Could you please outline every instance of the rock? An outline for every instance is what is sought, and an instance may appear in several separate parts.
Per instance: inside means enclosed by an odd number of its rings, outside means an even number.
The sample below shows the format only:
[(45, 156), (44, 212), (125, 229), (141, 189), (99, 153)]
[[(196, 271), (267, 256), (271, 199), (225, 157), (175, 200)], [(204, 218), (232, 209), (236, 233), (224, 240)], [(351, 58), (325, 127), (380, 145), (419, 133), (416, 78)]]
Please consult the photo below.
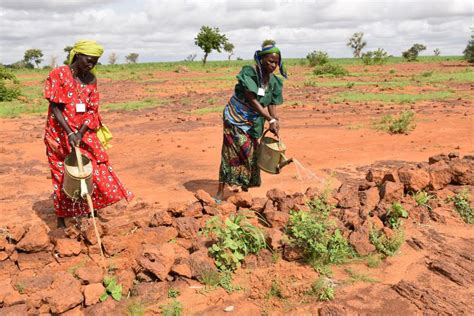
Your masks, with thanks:
[(83, 310), (85, 316), (113, 316), (122, 315), (123, 313), (123, 307), (119, 307), (117, 302), (114, 300), (109, 298), (105, 301), (88, 307)]
[(66, 312), (60, 315), (63, 316), (83, 316), (84, 314), (81, 308), (81, 306), (77, 306), (77, 307)]
[[(92, 219), (83, 219), (81, 223), (81, 234), (84, 238), (88, 242), (92, 245), (98, 244), (97, 243), (97, 237), (93, 223)], [(97, 230), (100, 237), (104, 236), (104, 230), (102, 225), (97, 221), (96, 222)]]
[(251, 194), (248, 192), (240, 192), (233, 195), (227, 199), (227, 201), (233, 203), (236, 207), (245, 208), (249, 208), (252, 206), (252, 202), (253, 202)]
[(280, 229), (286, 226), (290, 216), (289, 213), (286, 213), (278, 211), (266, 211), (265, 210), (264, 215), (267, 221), (271, 226), (272, 228), (276, 228)]
[(377, 183), (375, 184), (380, 185), (383, 181), (383, 179), (385, 175), (385, 170), (371, 168), (366, 175), (366, 179), (367, 181)]
[(54, 276), (54, 280), (51, 286), (51, 290), (48, 294), (46, 299), (50, 306), (52, 313), (62, 313), (82, 303), (83, 297), (81, 290), (81, 283), (70, 274), (65, 272), (59, 272)]
[(237, 207), (233, 203), (226, 201), (222, 201), (221, 204), (217, 205), (217, 209), (219, 210), (222, 215), (226, 215), (233, 214), (237, 212)]
[(370, 225), (368, 219), (362, 226), (352, 233), (350, 234), (349, 238), (349, 242), (354, 248), (358, 254), (363, 255), (367, 255), (372, 252), (376, 250), (374, 244), (373, 246), (369, 239)]
[(195, 252), (190, 255), (189, 260), (189, 266), (191, 270), (193, 278), (197, 278), (207, 271), (216, 270), (213, 260), (208, 256), (208, 251), (207, 249), (203, 249)]
[(122, 285), (122, 295), (127, 295), (128, 292), (133, 288), (136, 277), (134, 272), (130, 270), (120, 270), (122, 271), (118, 271), (115, 275), (117, 279), (117, 282)]
[(306, 198), (311, 200), (312, 199), (321, 195), (321, 193), (319, 189), (315, 187), (309, 187), (305, 192), (305, 194)]
[(182, 214), (182, 216), (187, 217), (192, 217), (197, 218), (202, 217), (203, 213), (203, 207), (200, 201), (195, 201), (195, 202), (188, 206), (186, 209)]
[(16, 243), (20, 241), (22, 239), (26, 232), (26, 230), (24, 226), (16, 225), (8, 225), (7, 228), (8, 233), (7, 236), (9, 240), (14, 242)]
[(84, 287), (84, 299), (85, 306), (89, 306), (97, 303), (100, 301), (99, 299), (101, 295), (105, 293), (105, 289), (102, 283), (92, 283), (94, 284), (89, 284)]
[(154, 214), (150, 222), (150, 225), (151, 227), (168, 226), (172, 225), (173, 221), (172, 217), (170, 215), (167, 211), (160, 210)]
[(287, 196), (285, 192), (279, 189), (272, 189), (268, 191), (266, 195), (269, 200), (279, 203), (283, 201), (286, 197)]
[(415, 192), (420, 191), (427, 187), (430, 183), (430, 176), (428, 172), (422, 169), (417, 169), (406, 167), (401, 167), (398, 171), (398, 173), (400, 180), (404, 185), (406, 189)]
[[(350, 230), (354, 230), (361, 226), (362, 219), (360, 215), (361, 211), (359, 208), (352, 208), (350, 209), (342, 209), (341, 212), (342, 212), (341, 219), (344, 224), (344, 226), (350, 229)], [(363, 216), (367, 217), (368, 213)]]
[(278, 210), (285, 213), (288, 213), (295, 208), (295, 203), (294, 199), (290, 197), (285, 197), (278, 205)]
[(268, 237), (268, 243), (271, 248), (271, 249), (276, 250), (282, 248), (282, 242), (283, 233), (278, 229), (273, 228), (268, 230), (267, 230), (266, 234)]
[(366, 215), (376, 207), (380, 200), (380, 193), (378, 188), (376, 187), (370, 187), (369, 189), (362, 191), (359, 192), (359, 198), (361, 206), (361, 209), (365, 215)]
[(127, 239), (123, 236), (113, 236), (107, 235), (102, 238), (102, 244), (104, 248), (105, 253), (110, 256), (113, 256), (121, 252), (126, 249), (127, 249), (128, 245), (128, 243)]
[(172, 202), (170, 203), (169, 204), (167, 212), (168, 211), (174, 217), (180, 217), (187, 207), (187, 204), (182, 202)]
[[(35, 270), (43, 268), (49, 264), (54, 261), (54, 259), (50, 252), (39, 252), (37, 253), (19, 253), (17, 260), (19, 269), (23, 271), (24, 270), (33, 269)], [(12, 259), (12, 257), (9, 258)]]
[(348, 315), (348, 314), (344, 308), (339, 306), (327, 304), (324, 304), (318, 311), (318, 315), (321, 316), (344, 316)]
[(216, 202), (215, 201), (209, 193), (201, 189), (199, 190), (197, 190), (194, 195), (198, 201), (200, 201), (203, 205), (203, 206), (207, 205), (208, 206), (216, 206)]
[(358, 193), (358, 187), (354, 186), (355, 185), (342, 184), (338, 191), (338, 192), (335, 197), (338, 202), (338, 206), (342, 208), (352, 208), (359, 207), (360, 205)]
[(434, 164), (440, 161), (447, 161), (450, 159), (444, 154), (438, 154), (440, 155), (431, 156), (428, 160), (429, 164)]
[(138, 263), (146, 270), (153, 274), (162, 281), (165, 281), (167, 276), (170, 271), (173, 264), (175, 260), (175, 254), (174, 249), (169, 243), (165, 243), (160, 245), (151, 245), (145, 244), (142, 251), (140, 256), (138, 259)]
[(11, 316), (28, 315), (27, 310), (27, 305), (25, 304), (21, 304), (19, 305), (15, 305), (7, 307), (4, 307), (0, 309), (0, 314), (3, 316)]
[(223, 309), (225, 313), (226, 312), (230, 312), (234, 311), (234, 307), (235, 306), (231, 305), (229, 306), (228, 306)]
[(180, 276), (183, 276), (187, 278), (192, 278), (192, 274), (193, 276), (191, 269), (189, 265), (185, 263), (178, 263), (180, 264), (176, 264), (171, 267), (171, 272)]
[(56, 240), (55, 252), (61, 257), (68, 257), (78, 255), (81, 253), (81, 243), (75, 240), (71, 239), (60, 239)]
[(430, 187), (435, 190), (439, 190), (442, 189), (452, 181), (452, 175), (451, 168), (444, 160), (431, 164), (429, 168), (430, 180)]
[[(144, 302), (157, 302), (161, 301), (166, 298), (168, 294), (169, 284), (166, 282), (152, 282), (150, 283), (140, 283), (135, 286), (132, 293), (133, 296), (138, 297)], [(96, 314), (99, 315), (101, 314)]]
[(381, 230), (384, 228), (384, 224), (381, 219), (377, 216), (375, 216), (367, 218), (368, 223), (369, 227), (372, 227), (377, 230)]
[(165, 226), (161, 226), (159, 227), (146, 229), (145, 232), (148, 233), (152, 234), (154, 243), (159, 244), (165, 243), (178, 237), (178, 232), (176, 228), (172, 227)]
[(301, 250), (296, 248), (296, 247), (289, 245), (285, 245), (283, 249), (283, 258), (288, 261), (294, 261), (299, 260), (303, 257), (302, 256)]
[(451, 161), (450, 164), (452, 171), (452, 183), (459, 185), (474, 185), (474, 162), (466, 160), (460, 161)]
[(16, 249), (27, 252), (38, 252), (47, 249), (50, 245), (50, 240), (45, 227), (42, 225), (33, 225), (28, 231), (25, 235), (16, 245)]
[(383, 201), (387, 203), (391, 203), (394, 202), (399, 201), (403, 198), (404, 188), (403, 184), (398, 182), (394, 182), (386, 181), (388, 182), (384, 182), (380, 189), (380, 196)]
[(9, 254), (5, 251), (0, 251), (0, 262), (5, 260), (9, 258), (10, 254)]
[(256, 212), (262, 212), (264, 208), (265, 204), (267, 200), (266, 198), (257, 197), (252, 199), (252, 204), (250, 208), (252, 210)]
[(189, 217), (181, 217), (183, 218), (178, 218), (175, 220), (176, 224), (176, 228), (178, 232), (178, 236), (184, 238), (191, 238), (195, 237), (200, 227), (199, 228), (199, 223), (195, 218)]
[(94, 264), (87, 264), (87, 265), (83, 267), (79, 267), (79, 268), (75, 270), (74, 275), (80, 279), (85, 284), (101, 283), (103, 280), (104, 274), (104, 270), (98, 266)]
[(11, 284), (11, 279), (9, 278), (5, 278), (7, 279), (0, 279), (0, 304), (1, 306), (4, 301), (5, 297), (12, 295), (15, 291)]

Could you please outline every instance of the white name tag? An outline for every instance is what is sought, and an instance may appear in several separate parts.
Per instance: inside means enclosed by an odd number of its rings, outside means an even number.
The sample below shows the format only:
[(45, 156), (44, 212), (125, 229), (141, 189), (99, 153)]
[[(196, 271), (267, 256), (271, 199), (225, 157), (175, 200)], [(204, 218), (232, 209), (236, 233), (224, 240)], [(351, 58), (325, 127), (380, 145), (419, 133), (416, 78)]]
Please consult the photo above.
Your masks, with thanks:
[(85, 112), (86, 111), (86, 107), (84, 103), (77, 103), (76, 106), (76, 112), (81, 113)]
[(257, 95), (260, 96), (264, 96), (265, 94), (265, 89), (264, 89), (260, 87), (258, 89)]

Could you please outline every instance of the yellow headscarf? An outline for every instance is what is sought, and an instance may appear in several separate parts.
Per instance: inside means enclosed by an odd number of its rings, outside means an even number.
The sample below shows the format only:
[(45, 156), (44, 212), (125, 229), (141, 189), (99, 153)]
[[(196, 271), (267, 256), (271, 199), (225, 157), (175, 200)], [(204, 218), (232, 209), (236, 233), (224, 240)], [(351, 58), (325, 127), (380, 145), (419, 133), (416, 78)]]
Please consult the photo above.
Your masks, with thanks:
[[(81, 40), (77, 42), (76, 42), (72, 50), (70, 51), (69, 56), (69, 61), (68, 59), (69, 64), (72, 64), (73, 59), (76, 54), (83, 54), (88, 56), (99, 57), (103, 54), (104, 50), (102, 46), (96, 43), (98, 42), (91, 40)], [(96, 70), (94, 66), (91, 71), (94, 75), (96, 74)]]

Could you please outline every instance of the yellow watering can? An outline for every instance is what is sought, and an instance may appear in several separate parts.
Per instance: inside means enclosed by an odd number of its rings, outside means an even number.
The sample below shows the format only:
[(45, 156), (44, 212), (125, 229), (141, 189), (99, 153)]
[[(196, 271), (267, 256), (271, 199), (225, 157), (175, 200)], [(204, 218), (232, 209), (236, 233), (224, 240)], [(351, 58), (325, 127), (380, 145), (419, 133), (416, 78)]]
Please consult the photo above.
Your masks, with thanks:
[(273, 174), (279, 174), (282, 168), (292, 162), (293, 162), (293, 158), (287, 159), (285, 156), (286, 146), (284, 145), (279, 137), (275, 138), (264, 136), (271, 130), (267, 129), (262, 136), (260, 143), (257, 150), (257, 164), (260, 169), (266, 172)]

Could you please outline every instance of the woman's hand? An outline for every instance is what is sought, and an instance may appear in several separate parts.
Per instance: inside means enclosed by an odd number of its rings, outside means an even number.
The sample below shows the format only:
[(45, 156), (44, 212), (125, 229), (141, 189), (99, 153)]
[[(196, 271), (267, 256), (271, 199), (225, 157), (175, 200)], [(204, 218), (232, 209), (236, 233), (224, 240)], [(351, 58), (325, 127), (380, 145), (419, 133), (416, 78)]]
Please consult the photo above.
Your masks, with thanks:
[(70, 133), (68, 136), (68, 140), (71, 147), (79, 146), (82, 139), (82, 134), (79, 132), (75, 133)]
[(277, 136), (279, 136), (279, 131), (280, 127), (279, 125), (279, 121), (275, 119), (270, 125), (270, 131)]

